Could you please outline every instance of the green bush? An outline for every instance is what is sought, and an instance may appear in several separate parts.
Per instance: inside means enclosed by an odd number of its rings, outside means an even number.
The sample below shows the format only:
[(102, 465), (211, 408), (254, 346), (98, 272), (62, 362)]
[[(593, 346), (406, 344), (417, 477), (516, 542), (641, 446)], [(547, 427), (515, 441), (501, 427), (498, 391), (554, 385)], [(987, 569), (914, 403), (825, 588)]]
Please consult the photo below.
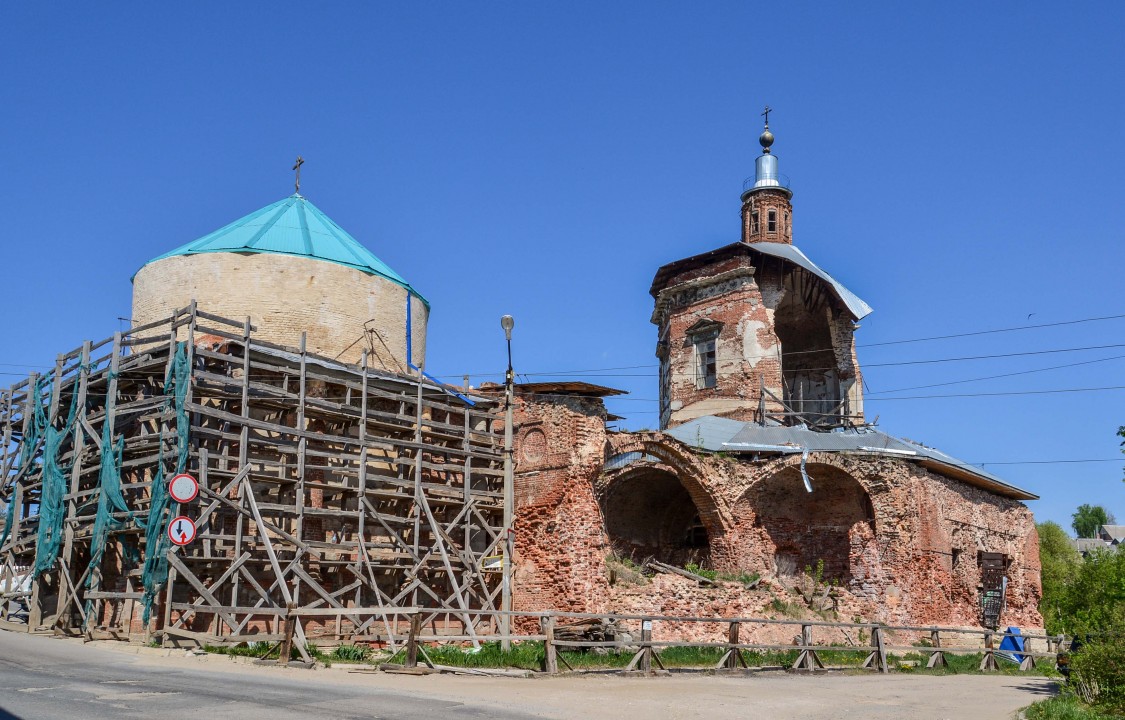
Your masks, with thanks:
[(1071, 656), (1071, 673), (1070, 682), (1074, 691), (1082, 700), (1104, 710), (1125, 716), (1125, 637), (1105, 637), (1084, 646)]

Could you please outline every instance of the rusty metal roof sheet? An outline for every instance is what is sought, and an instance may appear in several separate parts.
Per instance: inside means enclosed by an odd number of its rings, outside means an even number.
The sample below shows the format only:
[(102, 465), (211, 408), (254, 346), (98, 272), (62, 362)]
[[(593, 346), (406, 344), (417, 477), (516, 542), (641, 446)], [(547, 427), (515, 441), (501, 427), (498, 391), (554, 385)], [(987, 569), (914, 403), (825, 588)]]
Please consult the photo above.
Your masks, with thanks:
[(1037, 495), (1012, 485), (979, 467), (964, 462), (936, 449), (894, 437), (870, 427), (824, 432), (813, 431), (803, 426), (763, 426), (756, 423), (736, 421), (705, 415), (665, 432), (677, 440), (697, 449), (714, 452), (743, 453), (835, 452), (892, 457), (915, 462), (939, 474), (957, 479), (1007, 497), (1023, 500), (1039, 499)]
[(785, 260), (802, 268), (827, 283), (839, 300), (858, 321), (873, 311), (870, 306), (810, 260), (800, 249), (793, 245), (769, 242), (747, 243), (737, 242), (729, 245), (667, 264), (658, 269), (649, 292), (655, 298), (671, 277), (693, 267), (698, 267), (741, 252), (756, 252)]
[(796, 264), (828, 283), (836, 292), (840, 299), (857, 320), (861, 319), (872, 312), (873, 308), (816, 265), (795, 245), (767, 242), (749, 243), (752, 249), (762, 253), (787, 260)]

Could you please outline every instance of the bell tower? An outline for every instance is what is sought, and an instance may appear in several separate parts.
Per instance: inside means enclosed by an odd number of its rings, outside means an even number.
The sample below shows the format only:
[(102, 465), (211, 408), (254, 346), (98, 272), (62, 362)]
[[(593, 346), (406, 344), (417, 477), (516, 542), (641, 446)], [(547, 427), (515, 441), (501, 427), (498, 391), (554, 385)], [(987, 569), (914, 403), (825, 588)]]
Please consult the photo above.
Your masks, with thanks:
[(742, 243), (770, 242), (792, 244), (792, 208), (791, 203), (792, 191), (787, 187), (788, 181), (778, 173), (778, 158), (770, 152), (774, 137), (769, 128), (768, 115), (771, 110), (768, 106), (763, 114), (766, 118), (764, 130), (758, 140), (763, 149), (755, 164), (755, 175), (744, 182), (744, 190), (741, 196), (742, 208)]

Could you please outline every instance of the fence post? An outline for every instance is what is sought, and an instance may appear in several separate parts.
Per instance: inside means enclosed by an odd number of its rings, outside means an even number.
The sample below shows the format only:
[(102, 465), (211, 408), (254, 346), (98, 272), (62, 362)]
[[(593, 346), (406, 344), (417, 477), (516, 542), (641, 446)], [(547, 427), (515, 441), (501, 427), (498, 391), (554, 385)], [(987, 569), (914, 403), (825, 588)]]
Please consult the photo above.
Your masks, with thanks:
[(408, 634), (406, 650), (405, 667), (409, 668), (413, 668), (417, 666), (418, 651), (418, 637), (421, 633), (421, 614), (417, 612), (410, 616), (409, 634)]
[(1023, 648), (1024, 652), (1019, 667), (1020, 671), (1026, 671), (1033, 670), (1036, 666), (1036, 661), (1033, 655), (1029, 654), (1033, 651), (1030, 646), (1031, 642), (1031, 638), (1025, 638)]
[(990, 672), (999, 670), (994, 654), (994, 639), (992, 631), (985, 631), (984, 635), (985, 641), (985, 649), (983, 657), (979, 667), (980, 671), (985, 672)]
[(811, 649), (812, 645), (812, 625), (801, 624), (801, 644), (802, 648), (799, 655), (793, 666), (794, 669), (803, 669), (808, 670), (823, 669), (824, 667), (821, 661), (815, 651)]
[(295, 603), (291, 602), (287, 604), (283, 629), (283, 635), (279, 650), (278, 665), (287, 665), (290, 659), (293, 643), (293, 638), (295, 630), (296, 618), (293, 612), (295, 608)]
[(729, 623), (728, 636), (728, 642), (729, 648), (717, 667), (724, 667), (731, 670), (738, 669), (740, 665), (744, 668), (748, 666), (738, 646), (740, 639), (740, 622), (734, 621)]
[(867, 657), (862, 667), (872, 669), (884, 673), (889, 672), (885, 648), (882, 628), (877, 626), (872, 628), (871, 641), (872, 650)]
[(947, 663), (944, 652), (940, 650), (941, 647), (940, 634), (939, 630), (935, 629), (931, 631), (931, 642), (934, 649), (929, 658), (927, 664), (927, 668), (947, 667)]
[(875, 628), (878, 632), (876, 643), (878, 654), (881, 673), (885, 674), (889, 673), (889, 669), (883, 633), (883, 628)]
[(652, 660), (651, 656), (652, 652), (651, 643), (652, 629), (652, 621), (646, 618), (642, 620), (641, 640), (642, 644), (642, 654), (640, 660), (640, 671), (647, 674), (651, 672)]
[(555, 618), (552, 614), (541, 618), (541, 627), (545, 636), (544, 643), (545, 656), (544, 661), (544, 669), (547, 674), (558, 674), (557, 652), (557, 648), (554, 643)]

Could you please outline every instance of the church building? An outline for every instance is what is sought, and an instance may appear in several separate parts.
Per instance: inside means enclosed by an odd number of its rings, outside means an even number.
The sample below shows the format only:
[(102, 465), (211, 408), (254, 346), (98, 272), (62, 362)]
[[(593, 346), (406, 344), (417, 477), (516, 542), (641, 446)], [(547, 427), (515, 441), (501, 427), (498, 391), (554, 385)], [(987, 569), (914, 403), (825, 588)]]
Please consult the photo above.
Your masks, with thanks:
[[(909, 624), (935, 623), (1041, 626), (1038, 542), (1031, 511), (1021, 502), (1037, 496), (933, 448), (887, 435), (866, 420), (854, 332), (873, 308), (818, 266), (795, 244), (793, 194), (781, 175), (768, 122), (759, 139), (762, 150), (741, 195), (741, 235), (736, 242), (659, 267), (651, 286), (659, 373), (660, 431), (619, 433), (607, 429), (603, 398), (617, 391), (581, 383), (519, 385), (516, 582), (518, 607), (576, 610), (761, 617), (775, 601), (788, 602), (812, 582), (828, 586), (823, 602), (842, 616)], [(618, 568), (644, 566), (698, 567), (728, 578), (761, 578), (756, 584), (729, 582), (702, 589), (673, 572), (640, 582), (621, 582)]]
[[(612, 431), (603, 399), (621, 392), (579, 381), (515, 385), (514, 448), (504, 439), (507, 414), (501, 386), (452, 389), (423, 373), (429, 303), (415, 288), (298, 192), (289, 196), (149, 261), (134, 275), (132, 327), (58, 356), (53, 372), (34, 373), (0, 392), (0, 496), (8, 510), (0, 537), (0, 620), (10, 620), (10, 603), (26, 604), (29, 630), (216, 646), (289, 636), (306, 655), (307, 642), (381, 642), (396, 632), (395, 610), (414, 607), (477, 640), (511, 597), (515, 610), (721, 617), (833, 617), (890, 623), (1040, 627), (1040, 560), (1028, 492), (929, 446), (887, 435), (866, 420), (855, 334), (871, 307), (812, 261), (795, 243), (793, 195), (780, 169), (767, 119), (753, 176), (742, 187), (740, 232), (732, 243), (659, 267), (651, 285), (659, 377), (659, 430)], [(715, 629), (662, 623), (660, 639), (710, 638)], [(783, 626), (766, 624), (747, 633), (761, 638)], [(195, 492), (172, 497), (173, 478)], [(501, 581), (511, 560), (511, 585)]]

